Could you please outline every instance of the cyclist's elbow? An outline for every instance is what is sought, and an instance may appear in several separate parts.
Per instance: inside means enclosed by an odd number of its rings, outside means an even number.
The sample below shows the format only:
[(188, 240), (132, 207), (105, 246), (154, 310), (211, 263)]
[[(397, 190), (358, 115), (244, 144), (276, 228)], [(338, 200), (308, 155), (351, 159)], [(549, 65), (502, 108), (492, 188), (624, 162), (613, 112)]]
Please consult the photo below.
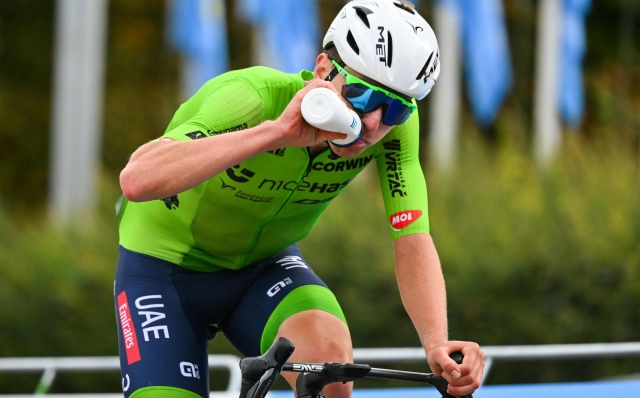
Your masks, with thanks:
[[(162, 153), (167, 144), (176, 142), (171, 139), (166, 138), (150, 142), (137, 149), (132, 155), (128, 163), (120, 174), (120, 184), (123, 194), (129, 201), (136, 202), (140, 202), (163, 198), (162, 193), (166, 191), (166, 178), (162, 178), (163, 173), (166, 174), (166, 168), (162, 168), (163, 163), (166, 163), (157, 155)], [(157, 168), (161, 168), (165, 171), (159, 173)], [(156, 172), (150, 172), (150, 170), (156, 170)]]
[(128, 165), (120, 174), (120, 184), (122, 191), (124, 195), (129, 201), (134, 202), (140, 202), (145, 200), (145, 193), (144, 184), (138, 172), (137, 174), (134, 169)]

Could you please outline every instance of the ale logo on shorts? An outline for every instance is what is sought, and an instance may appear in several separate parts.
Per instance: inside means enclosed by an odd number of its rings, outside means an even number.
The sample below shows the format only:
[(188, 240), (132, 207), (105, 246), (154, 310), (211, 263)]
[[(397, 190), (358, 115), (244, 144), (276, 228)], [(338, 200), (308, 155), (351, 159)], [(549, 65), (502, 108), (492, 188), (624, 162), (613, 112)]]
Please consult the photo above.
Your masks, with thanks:
[(127, 359), (129, 365), (141, 360), (138, 342), (134, 325), (132, 320), (126, 293), (124, 290), (123, 292), (118, 295), (118, 310), (119, 316)]
[(198, 365), (188, 362), (181, 362), (180, 364), (180, 368), (182, 375), (186, 377), (195, 378), (199, 379), (200, 377), (199, 368), (198, 370)]
[(390, 218), (390, 222), (391, 226), (394, 231), (399, 231), (404, 228), (411, 224), (415, 221), (420, 218), (422, 214), (422, 210), (407, 210), (409, 211), (404, 211), (394, 214)]
[(283, 280), (278, 282), (274, 285), (267, 291), (267, 295), (270, 297), (274, 297), (281, 289), (286, 287), (287, 285), (292, 284), (292, 280), (288, 277), (283, 279)]

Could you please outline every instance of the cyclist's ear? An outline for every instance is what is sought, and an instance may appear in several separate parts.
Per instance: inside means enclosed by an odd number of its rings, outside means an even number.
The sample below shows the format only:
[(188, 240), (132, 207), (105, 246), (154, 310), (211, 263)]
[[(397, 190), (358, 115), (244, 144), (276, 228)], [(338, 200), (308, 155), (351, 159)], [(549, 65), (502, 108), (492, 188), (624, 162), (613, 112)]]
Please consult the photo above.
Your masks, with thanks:
[(316, 60), (316, 64), (314, 70), (314, 78), (320, 79), (324, 80), (326, 76), (330, 73), (333, 68), (333, 65), (327, 54), (323, 52), (319, 54)]

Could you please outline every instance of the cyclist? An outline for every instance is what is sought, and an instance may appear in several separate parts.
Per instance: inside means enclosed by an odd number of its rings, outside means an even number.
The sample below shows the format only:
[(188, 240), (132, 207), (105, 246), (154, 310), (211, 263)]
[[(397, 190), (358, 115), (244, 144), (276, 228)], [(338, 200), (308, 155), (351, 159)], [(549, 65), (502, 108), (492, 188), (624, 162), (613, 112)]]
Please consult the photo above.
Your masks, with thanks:
[[(344, 316), (334, 295), (311, 269), (294, 244), (305, 236), (327, 206), (370, 161), (376, 161), (395, 250), (396, 273), (402, 300), (416, 328), (432, 371), (447, 378), (451, 395), (466, 395), (477, 389), (483, 369), (483, 354), (476, 343), (448, 341), (445, 288), (437, 253), (429, 233), (426, 187), (418, 159), (418, 114), (415, 100), (427, 96), (440, 74), (439, 51), (435, 35), (425, 20), (404, 0), (351, 1), (340, 12), (327, 32), (313, 72), (286, 74), (263, 66), (234, 71), (213, 78), (178, 109), (162, 137), (135, 150), (119, 179), (125, 197), (119, 207), (120, 246), (115, 291), (124, 396), (129, 397), (208, 397), (207, 340), (214, 324), (246, 356), (260, 355), (281, 335), (297, 346), (291, 360), (311, 362), (352, 362), (352, 344)], [(300, 109), (304, 94), (321, 86), (338, 92), (346, 104), (360, 114), (364, 128), (361, 140), (351, 147), (338, 147), (329, 142), (345, 135), (316, 129), (303, 120)], [(327, 386), (327, 397), (349, 397), (351, 384)], [(447, 355), (461, 350), (466, 360), (459, 366)], [(294, 388), (295, 374), (283, 374)]]

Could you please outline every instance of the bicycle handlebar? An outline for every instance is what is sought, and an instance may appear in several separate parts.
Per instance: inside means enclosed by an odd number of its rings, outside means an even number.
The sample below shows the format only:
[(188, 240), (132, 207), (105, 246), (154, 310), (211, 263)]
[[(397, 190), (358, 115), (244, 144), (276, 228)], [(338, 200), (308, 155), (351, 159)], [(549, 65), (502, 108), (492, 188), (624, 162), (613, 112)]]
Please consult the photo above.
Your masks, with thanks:
[[(443, 398), (455, 398), (447, 393), (448, 384), (447, 380), (442, 377), (429, 373), (423, 373), (406, 371), (372, 368), (367, 377), (374, 378), (396, 380), (423, 383), (429, 384), (433, 386), (442, 394)], [(464, 357), (461, 352), (455, 352), (449, 355), (456, 363), (461, 364)], [(472, 394), (464, 396), (460, 398), (473, 398)]]
[[(376, 368), (372, 368), (368, 365), (347, 363), (285, 363), (296, 347), (286, 338), (280, 337), (263, 356), (244, 358), (240, 361), (242, 380), (240, 398), (264, 398), (273, 383), (282, 371), (299, 372), (296, 384), (298, 398), (323, 398), (322, 390), (328, 384), (336, 382), (346, 382), (355, 381), (366, 377), (424, 383), (434, 386), (441, 393), (444, 398), (455, 398), (447, 393), (448, 383), (445, 379), (430, 373), (423, 373)], [(459, 365), (464, 357), (458, 352), (450, 355)], [(471, 394), (460, 398), (473, 398)]]
[[(347, 382), (359, 380), (363, 378), (373, 378), (414, 382), (428, 384), (435, 387), (441, 394), (443, 398), (455, 398), (447, 393), (448, 381), (442, 377), (429, 373), (424, 373), (376, 368), (363, 364), (339, 363), (326, 363), (322, 364), (304, 363), (285, 363), (282, 369), (283, 372), (297, 372), (301, 373), (296, 382), (296, 389), (298, 394), (298, 398), (312, 398), (323, 397), (322, 393), (322, 389), (328, 384), (336, 382)], [(474, 398), (471, 394), (460, 398)]]

